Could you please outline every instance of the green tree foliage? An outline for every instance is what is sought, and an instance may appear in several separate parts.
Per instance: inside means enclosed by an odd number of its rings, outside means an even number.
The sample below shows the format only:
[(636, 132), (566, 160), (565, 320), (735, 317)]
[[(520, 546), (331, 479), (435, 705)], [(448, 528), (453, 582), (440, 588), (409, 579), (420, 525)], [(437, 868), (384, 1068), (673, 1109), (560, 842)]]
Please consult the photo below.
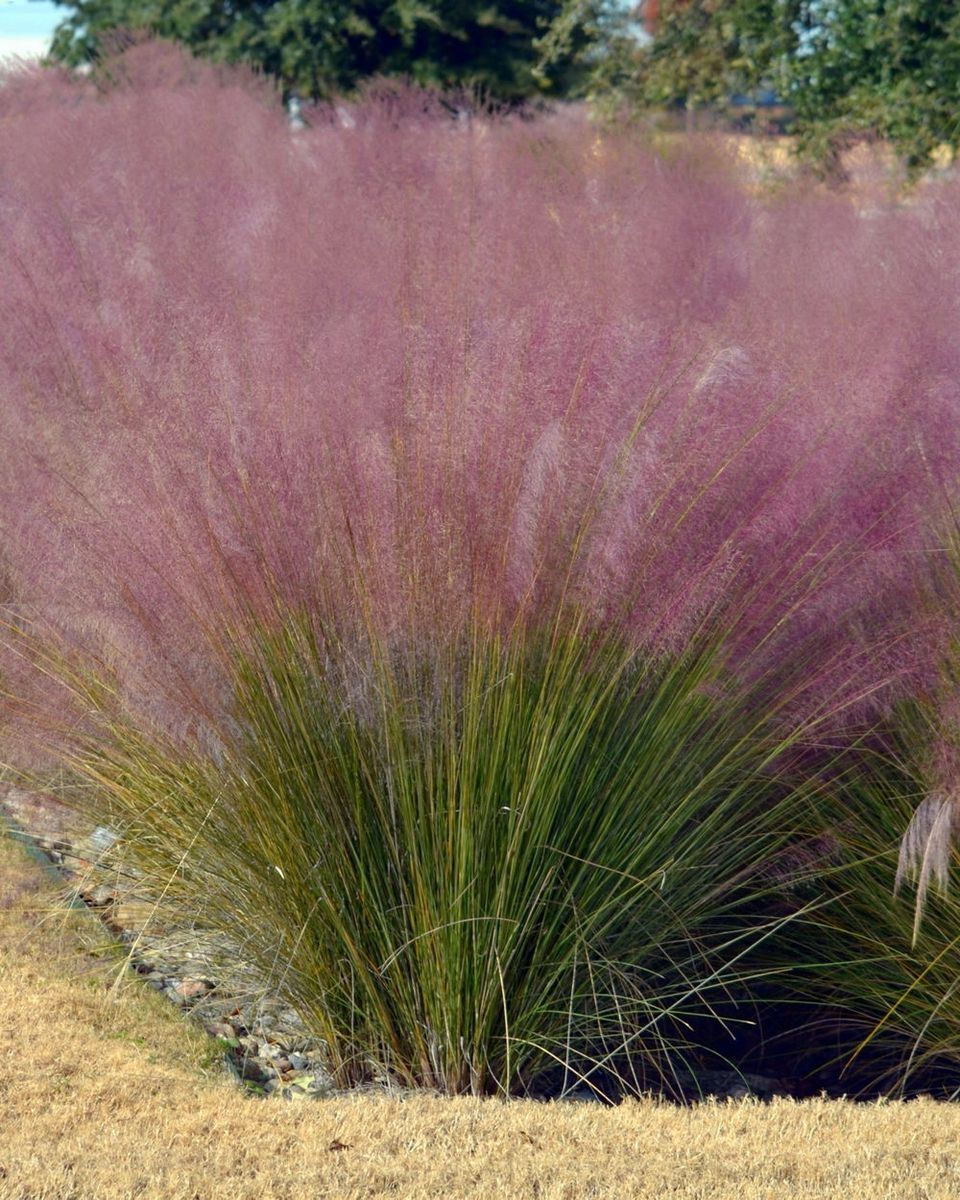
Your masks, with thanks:
[(246, 62), (280, 79), (286, 91), (315, 99), (350, 89), (374, 74), (405, 76), (424, 86), (475, 89), (498, 100), (515, 101), (540, 92), (566, 92), (574, 82), (573, 62), (586, 38), (577, 33), (566, 56), (557, 56), (547, 69), (536, 70), (539, 58), (534, 42), (561, 13), (561, 0), (56, 0), (70, 12), (54, 33), (52, 56), (73, 66), (95, 60), (119, 30), (144, 31), (184, 43), (197, 53), (219, 61)]
[(805, 55), (794, 54), (785, 67), (789, 98), (797, 113), (798, 131), (813, 150), (828, 158), (850, 135), (875, 134), (890, 140), (902, 152), (913, 169), (926, 164), (938, 144), (960, 145), (960, 7), (955, 0), (834, 0), (818, 4), (810, 0), (798, 6)]
[(799, 138), (801, 150), (829, 166), (849, 141), (868, 136), (889, 139), (914, 170), (925, 165), (938, 144), (960, 145), (960, 7), (955, 0), (659, 0), (654, 39), (644, 46), (621, 37), (601, 42), (605, 31), (596, 14), (616, 7), (613, 0), (570, 0), (563, 17), (569, 27), (579, 21), (602, 35), (594, 44), (592, 80), (596, 95), (641, 108), (716, 106), (735, 94), (769, 86), (793, 112), (793, 129)]

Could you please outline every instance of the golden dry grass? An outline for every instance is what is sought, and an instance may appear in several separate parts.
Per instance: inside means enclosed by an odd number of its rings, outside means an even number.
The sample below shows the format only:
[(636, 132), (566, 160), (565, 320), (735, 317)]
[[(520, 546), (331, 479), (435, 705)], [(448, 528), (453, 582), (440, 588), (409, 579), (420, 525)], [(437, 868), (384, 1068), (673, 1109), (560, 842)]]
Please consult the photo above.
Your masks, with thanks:
[(177, 1200), (407, 1197), (661, 1198), (825, 1199), (960, 1197), (960, 1107), (926, 1101), (865, 1107), (839, 1102), (724, 1103), (683, 1110), (646, 1101), (608, 1110), (594, 1106), (364, 1096), (296, 1104), (248, 1099), (204, 1062), (207, 1042), (162, 999), (133, 983), (111, 996), (107, 986), (114, 976), (98, 924), (83, 913), (66, 916), (56, 903), (56, 886), (7, 839), (0, 837), (0, 1194), (3, 1200), (102, 1200), (137, 1197)]

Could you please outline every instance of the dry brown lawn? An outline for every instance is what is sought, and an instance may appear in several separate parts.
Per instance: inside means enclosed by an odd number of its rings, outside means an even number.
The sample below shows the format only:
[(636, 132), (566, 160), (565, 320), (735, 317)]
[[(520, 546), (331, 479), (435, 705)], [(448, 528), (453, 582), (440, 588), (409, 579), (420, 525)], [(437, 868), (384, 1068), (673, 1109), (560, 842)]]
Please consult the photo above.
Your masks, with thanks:
[(116, 972), (98, 923), (85, 913), (64, 914), (54, 883), (8, 839), (0, 836), (0, 1199), (5, 1200), (100, 1200), (139, 1197), (167, 1200), (410, 1197), (533, 1197), (574, 1200), (587, 1197), (766, 1198), (773, 1200), (960, 1197), (960, 1107), (929, 1102), (862, 1106), (839, 1102), (722, 1103), (684, 1110), (649, 1102), (628, 1103), (614, 1109), (583, 1105), (361, 1096), (327, 1101), (291, 1103), (250, 1099), (209, 1064), (208, 1042), (165, 1001), (133, 981), (111, 992)]

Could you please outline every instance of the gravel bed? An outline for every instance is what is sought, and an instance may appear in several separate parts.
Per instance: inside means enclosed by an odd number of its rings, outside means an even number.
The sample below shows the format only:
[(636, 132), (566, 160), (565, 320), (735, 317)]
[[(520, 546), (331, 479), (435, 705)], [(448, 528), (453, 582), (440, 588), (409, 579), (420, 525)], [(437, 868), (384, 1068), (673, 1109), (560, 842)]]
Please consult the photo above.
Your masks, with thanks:
[(7, 787), (0, 795), (0, 817), (39, 859), (55, 871), (67, 889), (67, 899), (92, 911), (116, 939), (126, 968), (200, 1024), (222, 1048), (225, 1064), (238, 1081), (253, 1094), (295, 1100), (331, 1096), (338, 1092), (323, 1065), (323, 1046), (307, 1036), (297, 1013), (269, 995), (243, 961), (241, 948), (192, 928), (171, 926), (153, 907), (136, 895), (135, 880), (118, 870), (112, 851), (116, 838), (108, 828), (85, 829), (72, 812), (49, 795)]

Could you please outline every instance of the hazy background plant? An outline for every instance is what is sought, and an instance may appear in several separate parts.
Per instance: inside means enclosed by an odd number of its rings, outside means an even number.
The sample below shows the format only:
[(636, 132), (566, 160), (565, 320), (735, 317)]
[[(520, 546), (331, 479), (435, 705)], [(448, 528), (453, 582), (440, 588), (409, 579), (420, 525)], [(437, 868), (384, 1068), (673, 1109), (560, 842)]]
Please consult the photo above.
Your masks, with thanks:
[(916, 176), (946, 149), (955, 152), (960, 141), (956, 99), (960, 70), (960, 15), (951, 0), (692, 0), (643, 0), (632, 7), (615, 0), (501, 0), (499, 4), (422, 0), (418, 3), (294, 0), (237, 6), (211, 0), (173, 7), (140, 0), (58, 0), (66, 14), (52, 37), (52, 57), (69, 65), (98, 65), (129, 38), (145, 33), (175, 40), (211, 61), (246, 64), (264, 72), (289, 94), (309, 99), (347, 94), (377, 75), (399, 76), (426, 86), (475, 89), (504, 103), (587, 97), (598, 111), (661, 116), (682, 111), (691, 126), (699, 118), (760, 133), (785, 129), (795, 135), (800, 156), (839, 183), (844, 177), (843, 153), (858, 141), (885, 142)]
[[(955, 99), (960, 78), (960, 13), (949, 0), (730, 0), (647, 0), (635, 8), (648, 36), (631, 36), (621, 6), (608, 0), (568, 0), (541, 43), (546, 62), (556, 50), (560, 62), (578, 56), (589, 74), (587, 89), (600, 108), (645, 113), (683, 112), (691, 125), (700, 118), (762, 134), (785, 130), (794, 135), (800, 156), (838, 183), (844, 179), (843, 152), (859, 141), (886, 143), (914, 175), (928, 168), (942, 146), (955, 153), (960, 141)], [(577, 43), (564, 35), (576, 29)]]

